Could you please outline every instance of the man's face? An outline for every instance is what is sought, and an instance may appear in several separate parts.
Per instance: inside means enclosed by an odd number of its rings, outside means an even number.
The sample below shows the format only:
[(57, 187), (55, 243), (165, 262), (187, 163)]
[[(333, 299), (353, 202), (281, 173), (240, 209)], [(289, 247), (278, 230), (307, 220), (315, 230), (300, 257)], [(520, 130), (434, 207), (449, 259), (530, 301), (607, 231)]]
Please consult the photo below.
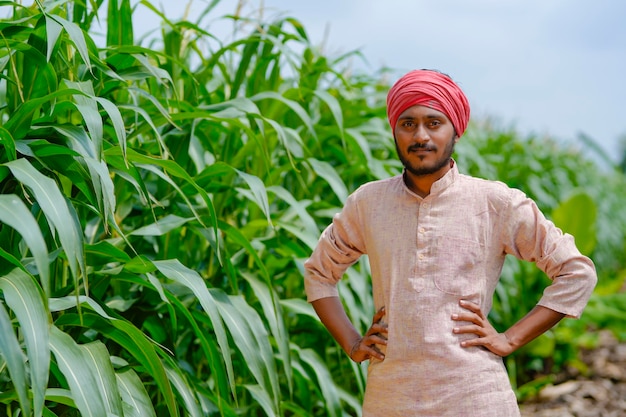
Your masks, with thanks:
[(397, 152), (400, 160), (408, 172), (417, 176), (429, 175), (437, 172), (448, 164), (454, 150), (454, 146), (458, 139), (453, 126), (451, 122), (444, 113), (421, 105), (415, 105), (404, 111), (397, 120), (395, 128), (395, 140)]

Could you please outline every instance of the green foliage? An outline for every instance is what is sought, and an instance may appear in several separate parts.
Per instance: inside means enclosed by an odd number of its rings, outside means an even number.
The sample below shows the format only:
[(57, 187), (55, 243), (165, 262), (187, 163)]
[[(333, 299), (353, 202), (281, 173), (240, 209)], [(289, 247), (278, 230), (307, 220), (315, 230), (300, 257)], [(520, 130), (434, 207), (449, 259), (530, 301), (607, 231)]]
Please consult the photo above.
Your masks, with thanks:
[[(67, 415), (72, 408), (85, 415), (341, 415), (344, 405), (357, 410), (364, 374), (358, 366), (347, 369), (360, 383), (360, 390), (340, 389), (329, 380), (338, 369), (327, 365), (327, 349), (337, 349), (330, 341), (319, 343), (323, 331), (302, 297), (301, 263), (315, 244), (322, 227), (352, 189), (373, 176), (389, 176), (392, 148), (385, 140), (384, 125), (370, 122), (373, 115), (385, 115), (380, 103), (370, 106), (371, 89), (384, 89), (371, 79), (361, 79), (358, 85), (342, 76), (342, 58), (333, 61), (314, 50), (301, 23), (290, 18), (260, 23), (230, 43), (220, 43), (197, 22), (171, 22), (147, 1), (139, 4), (163, 18), (162, 47), (148, 48), (135, 43), (132, 28), (132, 6), (129, 0), (102, 2), (37, 2), (28, 8), (13, 2), (0, 4), (8, 16), (0, 24), (3, 42), (0, 46), (0, 187), (0, 240), (0, 324), (8, 336), (0, 342), (0, 402), (8, 415)], [(105, 16), (104, 47), (90, 34)], [(354, 115), (346, 111), (348, 101), (362, 106)], [(372, 303), (356, 299), (355, 309), (367, 308)], [(249, 22), (229, 15), (236, 28)], [(366, 324), (369, 312), (352, 313)], [(332, 362), (346, 365), (335, 352)]]
[[(384, 74), (363, 75), (350, 72), (349, 60), (359, 54), (328, 58), (311, 44), (301, 23), (291, 17), (259, 22), (239, 14), (220, 18), (232, 23), (238, 36), (227, 42), (208, 32), (206, 21), (216, 2), (211, 2), (196, 21), (172, 22), (147, 0), (137, 4), (162, 18), (162, 32), (148, 48), (134, 40), (131, 5), (129, 0), (85, 1), (39, 1), (29, 7), (0, 0), (0, 10), (8, 16), (0, 21), (0, 304), (0, 414), (33, 416), (100, 415), (218, 415), (321, 416), (359, 415), (366, 374), (364, 366), (351, 363), (328, 335), (303, 297), (302, 263), (347, 195), (364, 182), (399, 173), (400, 167), (386, 122)], [(460, 167), (477, 176), (500, 179), (527, 192), (596, 259), (602, 281), (586, 315), (576, 326), (622, 330), (615, 319), (623, 317), (620, 288), (624, 280), (624, 176), (603, 173), (577, 153), (543, 140), (518, 138), (516, 134), (485, 126), (474, 126), (456, 152)], [(534, 305), (546, 281), (532, 266), (511, 262), (506, 265), (492, 317), (499, 326), (508, 326)], [(356, 327), (367, 328), (373, 312), (367, 261), (358, 262), (338, 288)], [(546, 343), (532, 346), (508, 364), (522, 376), (527, 370), (546, 369), (547, 359), (579, 339), (576, 327), (560, 326)], [(551, 361), (558, 367), (572, 359), (572, 354)], [(101, 46), (93, 34), (105, 30)], [(106, 20), (104, 30), (94, 25)]]

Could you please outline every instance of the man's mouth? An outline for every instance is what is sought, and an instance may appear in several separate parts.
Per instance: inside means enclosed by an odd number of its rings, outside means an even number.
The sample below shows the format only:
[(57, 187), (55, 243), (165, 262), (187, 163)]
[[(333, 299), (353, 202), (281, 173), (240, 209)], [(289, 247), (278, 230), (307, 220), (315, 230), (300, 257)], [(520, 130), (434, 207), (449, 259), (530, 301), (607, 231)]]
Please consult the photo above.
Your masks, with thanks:
[(437, 149), (431, 146), (421, 145), (412, 145), (408, 148), (408, 152), (415, 152), (419, 153), (426, 152), (434, 151)]

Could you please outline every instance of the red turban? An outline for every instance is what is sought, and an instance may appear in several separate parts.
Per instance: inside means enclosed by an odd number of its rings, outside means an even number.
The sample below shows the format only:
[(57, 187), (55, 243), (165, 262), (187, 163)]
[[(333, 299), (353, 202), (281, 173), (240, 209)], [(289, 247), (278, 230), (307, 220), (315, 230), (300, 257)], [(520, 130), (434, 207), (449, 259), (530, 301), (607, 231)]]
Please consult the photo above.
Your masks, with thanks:
[(441, 112), (447, 116), (453, 125), (458, 136), (462, 136), (466, 129), (470, 115), (469, 103), (463, 92), (453, 80), (446, 75), (432, 70), (415, 70), (408, 73), (398, 80), (389, 91), (387, 98), (387, 112), (390, 125), (395, 135), (395, 126), (399, 117), (406, 109), (415, 105), (423, 105)]

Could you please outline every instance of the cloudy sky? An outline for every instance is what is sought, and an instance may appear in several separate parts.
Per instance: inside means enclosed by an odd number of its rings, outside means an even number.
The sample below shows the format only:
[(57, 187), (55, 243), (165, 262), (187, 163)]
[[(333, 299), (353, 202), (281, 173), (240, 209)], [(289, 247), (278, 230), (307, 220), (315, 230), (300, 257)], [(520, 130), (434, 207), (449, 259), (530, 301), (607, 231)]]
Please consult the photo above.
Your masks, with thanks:
[[(265, 16), (293, 16), (302, 22), (314, 45), (324, 42), (325, 52), (333, 54), (359, 49), (368, 61), (372, 71), (385, 66), (397, 69), (398, 76), (414, 68), (434, 68), (450, 74), (462, 87), (468, 96), (474, 117), (492, 116), (505, 126), (514, 126), (523, 133), (548, 134), (562, 140), (580, 144), (576, 138), (582, 133), (591, 137), (615, 158), (619, 150), (618, 137), (626, 134), (626, 3), (619, 0), (440, 0), (325, 0), (305, 1), (283, 0), (247, 0), (246, 7), (249, 13), (263, 6)], [(154, 0), (155, 4), (173, 19), (181, 17), (188, 0)], [(211, 14), (216, 17), (235, 11), (236, 0), (223, 0)], [(138, 17), (146, 28), (150, 27), (152, 17), (138, 5)], [(206, 7), (208, 0), (193, 0), (191, 4), (192, 16)]]

